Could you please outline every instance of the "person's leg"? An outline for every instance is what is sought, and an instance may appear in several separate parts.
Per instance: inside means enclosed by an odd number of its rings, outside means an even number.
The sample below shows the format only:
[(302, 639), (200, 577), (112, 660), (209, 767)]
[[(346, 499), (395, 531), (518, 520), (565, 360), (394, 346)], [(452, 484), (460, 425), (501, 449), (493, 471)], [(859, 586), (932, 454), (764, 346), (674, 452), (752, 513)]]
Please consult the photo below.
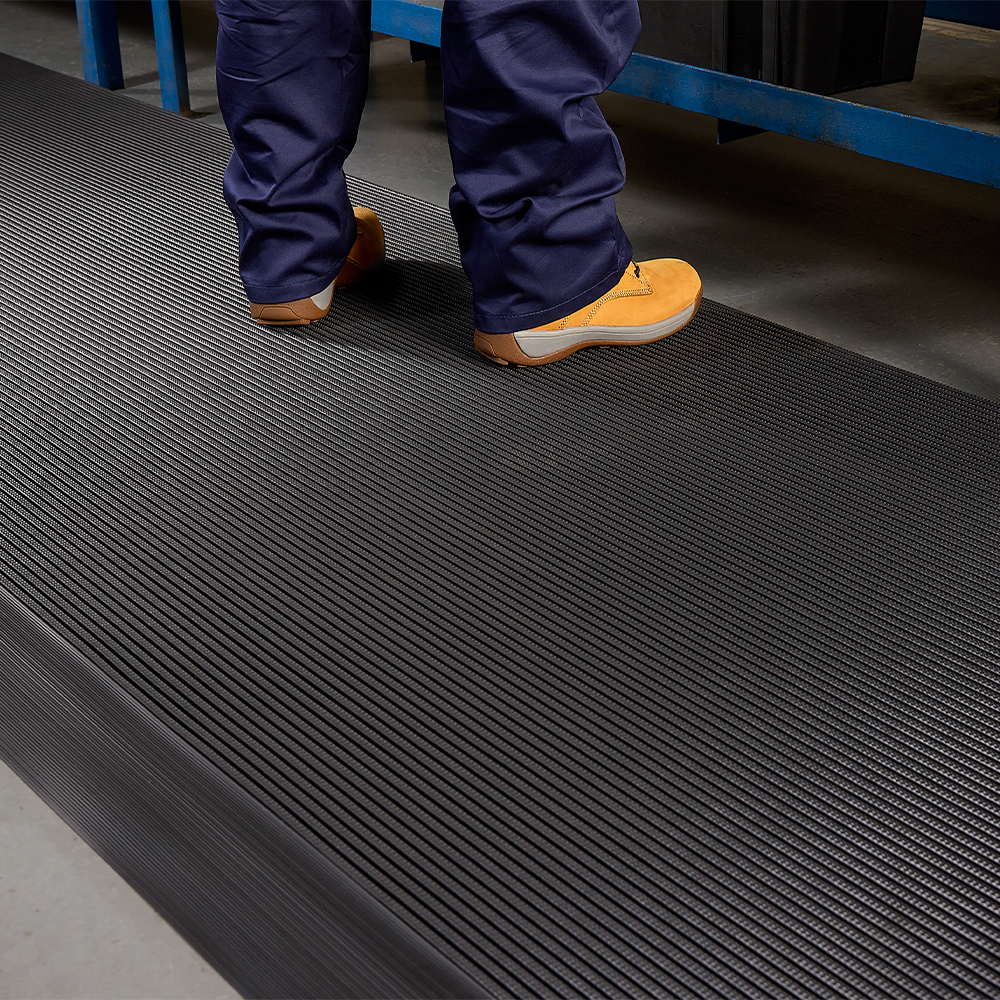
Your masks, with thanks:
[(446, 119), (456, 179), (450, 202), (465, 269), (473, 286), (476, 350), (501, 364), (543, 365), (589, 346), (636, 346), (664, 338), (685, 326), (700, 307), (702, 285), (696, 270), (683, 261), (667, 258), (636, 263), (616, 215), (614, 196), (624, 184), (624, 165), (618, 143), (593, 100), (622, 70), (641, 31), (636, 0), (460, 0), (447, 0), (443, 16), (442, 57)]
[(628, 59), (641, 30), (637, 0), (484, 0), (446, 0), (442, 28), (442, 66), (446, 120), (456, 182), (451, 195), (451, 208), (466, 272), (473, 286), (476, 329), (484, 333), (506, 333), (551, 322), (599, 298), (619, 282), (632, 257), (632, 248), (619, 223), (613, 198), (625, 181), (625, 168), (618, 142), (592, 97), (610, 86)]
[(251, 303), (284, 303), (315, 296), (325, 299), (355, 242), (357, 226), (345, 185), (343, 163), (354, 145), (367, 90), (370, 43), (370, 3), (345, 0), (215, 0), (219, 23), (217, 74), (220, 107), (235, 148), (224, 175), (224, 195), (239, 228), (241, 276)]

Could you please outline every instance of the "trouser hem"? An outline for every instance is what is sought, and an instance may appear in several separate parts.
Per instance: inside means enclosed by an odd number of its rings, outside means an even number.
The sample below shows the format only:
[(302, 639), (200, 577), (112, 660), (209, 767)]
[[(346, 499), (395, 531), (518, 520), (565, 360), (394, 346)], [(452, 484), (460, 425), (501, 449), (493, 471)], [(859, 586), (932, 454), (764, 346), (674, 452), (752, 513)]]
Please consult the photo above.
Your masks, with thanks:
[(632, 260), (632, 249), (629, 243), (619, 249), (619, 258), (615, 268), (595, 283), (572, 297), (545, 309), (516, 315), (488, 314), (474, 307), (475, 328), (482, 333), (491, 334), (512, 333), (541, 326), (562, 318), (598, 299), (617, 285)]
[(325, 276), (277, 286), (270, 285), (250, 284), (244, 281), (244, 286), (248, 300), (256, 304), (274, 304), (294, 301), (312, 296), (326, 289), (338, 276), (343, 266), (343, 261)]

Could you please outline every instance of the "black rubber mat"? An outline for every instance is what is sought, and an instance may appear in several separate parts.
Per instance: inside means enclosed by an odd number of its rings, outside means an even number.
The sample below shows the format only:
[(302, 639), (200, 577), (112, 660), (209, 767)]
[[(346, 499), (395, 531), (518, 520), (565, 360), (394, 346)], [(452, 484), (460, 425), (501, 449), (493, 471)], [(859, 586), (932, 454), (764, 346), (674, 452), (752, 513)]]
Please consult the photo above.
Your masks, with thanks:
[(0, 745), (3, 755), (246, 994), (255, 996), (1000, 997), (1000, 575), (997, 568), (1000, 407), (708, 302), (686, 331), (648, 348), (585, 352), (543, 369), (502, 369), (472, 351), (470, 300), (444, 212), (356, 180), (355, 199), (378, 209), (389, 233), (391, 262), (376, 281), (338, 294), (329, 319), (309, 329), (261, 329), (249, 321), (235, 266), (235, 233), (219, 193), (229, 146), (225, 134), (3, 57), (0, 129), (7, 193), (0, 203), (0, 435), (2, 566)]

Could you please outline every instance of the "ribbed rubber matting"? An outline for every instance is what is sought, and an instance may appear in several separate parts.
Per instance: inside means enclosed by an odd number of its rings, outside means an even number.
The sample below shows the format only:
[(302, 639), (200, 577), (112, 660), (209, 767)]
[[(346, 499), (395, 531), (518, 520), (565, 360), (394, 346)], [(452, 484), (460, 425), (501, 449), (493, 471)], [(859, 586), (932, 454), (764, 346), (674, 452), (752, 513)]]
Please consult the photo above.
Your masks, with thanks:
[[(219, 194), (229, 144), (225, 134), (9, 59), (0, 59), (0, 133), (7, 181), (0, 246), (0, 457), (8, 684), (0, 734), (4, 754), (246, 992), (261, 996), (385, 992), (614, 997), (1000, 997), (999, 407), (711, 303), (681, 334), (648, 348), (586, 352), (544, 369), (502, 369), (472, 351), (470, 301), (445, 212), (357, 180), (355, 198), (378, 209), (389, 232), (391, 263), (370, 285), (338, 293), (329, 319), (304, 330), (261, 329), (250, 322), (236, 272), (234, 228)], [(331, 972), (316, 920), (352, 930), (336, 899), (347, 893), (418, 956), (391, 986), (350, 985), (350, 975), (397, 950), (380, 932)], [(261, 818), (188, 830), (185, 819), (215, 799), (179, 808), (187, 771)], [(230, 877), (244, 855), (210, 850), (259, 829), (283, 843), (268, 879)], [(240, 959), (240, 946), (278, 898), (292, 958)], [(71, 686), (83, 670), (103, 725), (43, 705), (53, 689), (45, 663)], [(59, 725), (66, 768), (93, 757), (98, 779), (73, 785), (51, 761), (45, 730)], [(307, 913), (289, 888), (295, 871), (318, 892), (342, 880)], [(172, 786), (137, 810), (123, 783)], [(176, 888), (170, 865), (203, 889), (193, 901)], [(233, 921), (221, 932), (198, 914), (212, 905)], [(114, 756), (141, 728), (146, 748)]]

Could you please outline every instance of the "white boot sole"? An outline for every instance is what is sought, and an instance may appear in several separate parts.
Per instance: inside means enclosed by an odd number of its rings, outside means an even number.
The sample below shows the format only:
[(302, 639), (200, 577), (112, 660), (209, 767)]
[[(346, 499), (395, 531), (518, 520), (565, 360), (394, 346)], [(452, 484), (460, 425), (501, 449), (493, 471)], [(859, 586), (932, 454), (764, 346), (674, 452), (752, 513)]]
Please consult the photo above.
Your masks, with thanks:
[(675, 332), (689, 322), (698, 308), (700, 302), (696, 300), (680, 312), (665, 319), (643, 326), (617, 327), (594, 325), (547, 331), (520, 331), (513, 334), (518, 347), (528, 357), (539, 358), (568, 349), (580, 344), (595, 342), (607, 346), (619, 344), (641, 344), (651, 342)]

